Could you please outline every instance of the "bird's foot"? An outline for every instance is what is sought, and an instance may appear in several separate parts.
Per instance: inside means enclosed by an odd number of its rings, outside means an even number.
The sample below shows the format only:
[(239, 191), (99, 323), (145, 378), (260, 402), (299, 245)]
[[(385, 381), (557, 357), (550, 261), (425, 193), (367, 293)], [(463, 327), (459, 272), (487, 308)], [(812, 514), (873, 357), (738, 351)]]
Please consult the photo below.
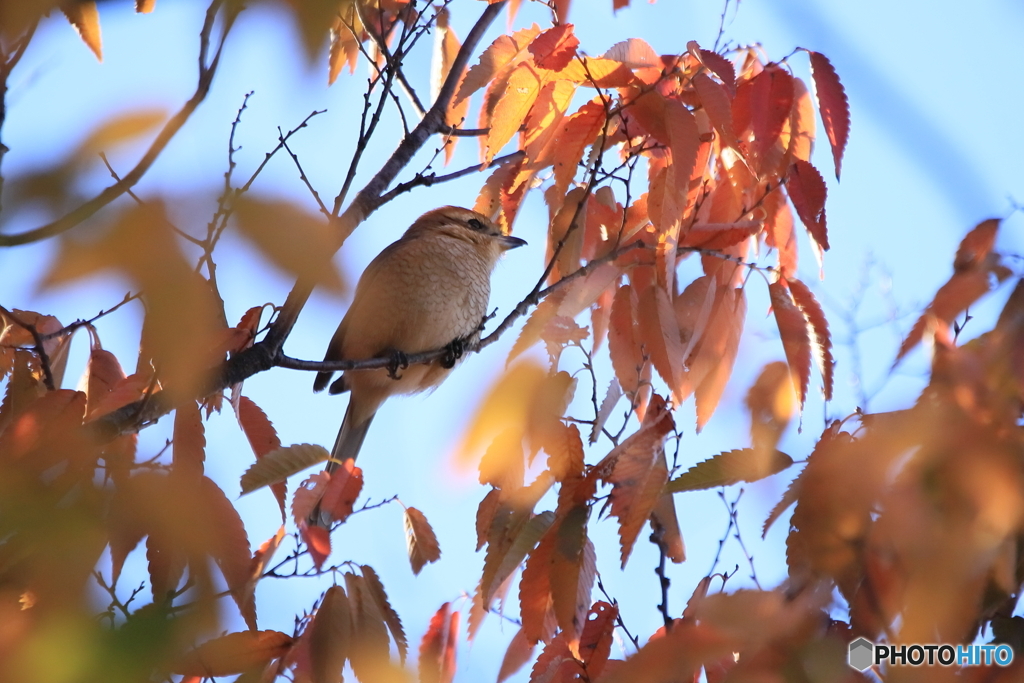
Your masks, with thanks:
[(445, 348), (445, 352), (440, 361), (441, 367), (445, 369), (449, 369), (453, 368), (457, 361), (464, 355), (465, 349), (465, 340), (461, 338), (457, 338), (450, 342)]
[(392, 379), (397, 380), (402, 377), (398, 373), (399, 370), (408, 368), (409, 364), (408, 359), (405, 353), (399, 350), (392, 350), (387, 368), (388, 376)]

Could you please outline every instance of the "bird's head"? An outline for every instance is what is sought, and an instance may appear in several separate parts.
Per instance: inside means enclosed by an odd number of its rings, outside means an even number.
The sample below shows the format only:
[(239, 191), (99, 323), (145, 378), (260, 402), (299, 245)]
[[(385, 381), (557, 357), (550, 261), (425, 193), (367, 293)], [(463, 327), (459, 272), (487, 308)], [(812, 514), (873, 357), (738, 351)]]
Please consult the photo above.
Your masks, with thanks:
[(416, 220), (406, 233), (405, 238), (415, 238), (432, 234), (440, 234), (469, 243), (482, 250), (494, 260), (503, 252), (526, 244), (525, 240), (503, 233), (498, 225), (485, 216), (475, 211), (455, 206), (446, 206), (429, 211)]

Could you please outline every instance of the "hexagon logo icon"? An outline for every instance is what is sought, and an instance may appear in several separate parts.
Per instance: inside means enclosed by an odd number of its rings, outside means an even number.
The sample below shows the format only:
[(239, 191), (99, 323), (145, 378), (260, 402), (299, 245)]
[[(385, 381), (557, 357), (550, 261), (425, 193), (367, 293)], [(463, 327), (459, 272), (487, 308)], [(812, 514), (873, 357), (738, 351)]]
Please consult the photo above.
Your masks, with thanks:
[(848, 662), (851, 667), (862, 672), (871, 667), (873, 662), (874, 645), (865, 638), (861, 637), (849, 643)]

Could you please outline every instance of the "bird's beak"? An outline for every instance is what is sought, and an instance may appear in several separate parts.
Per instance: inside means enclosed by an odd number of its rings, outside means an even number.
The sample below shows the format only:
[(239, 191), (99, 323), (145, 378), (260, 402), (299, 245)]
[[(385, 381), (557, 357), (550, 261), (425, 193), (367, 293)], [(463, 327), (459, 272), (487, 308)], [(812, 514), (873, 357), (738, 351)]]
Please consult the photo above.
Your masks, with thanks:
[(498, 239), (504, 250), (508, 250), (526, 245), (526, 241), (520, 238), (509, 235), (501, 235)]

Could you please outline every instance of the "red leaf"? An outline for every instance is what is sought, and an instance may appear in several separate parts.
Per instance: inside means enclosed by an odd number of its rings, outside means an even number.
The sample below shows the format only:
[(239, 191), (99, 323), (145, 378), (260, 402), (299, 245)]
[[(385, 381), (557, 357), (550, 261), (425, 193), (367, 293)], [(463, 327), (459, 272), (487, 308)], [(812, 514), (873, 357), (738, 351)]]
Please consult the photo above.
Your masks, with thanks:
[(331, 480), (331, 474), (323, 470), (309, 476), (300, 483), (293, 496), (291, 511), (293, 520), (297, 526), (305, 522), (309, 517), (313, 510), (323, 497), (326, 489)]
[(590, 609), (580, 642), (579, 649), (580, 659), (584, 662), (589, 680), (594, 680), (598, 679), (609, 657), (618, 610), (616, 606), (603, 601), (599, 601), (594, 603)]
[(206, 440), (204, 426), (200, 410), (195, 401), (186, 401), (179, 405), (175, 412), (173, 431), (172, 467), (174, 472), (193, 477), (202, 477), (204, 469)]
[(322, 510), (329, 513), (334, 521), (340, 522), (345, 520), (352, 512), (354, 504), (360, 493), (363, 486), (363, 477), (361, 468), (355, 466), (353, 460), (349, 459), (344, 462), (342, 466), (335, 470), (331, 475), (330, 481), (325, 488), (321, 502)]
[(314, 563), (317, 569), (321, 568), (324, 562), (330, 554), (331, 550), (329, 531), (319, 526), (307, 526), (303, 520), (298, 527), (303, 540), (307, 545)]
[(776, 65), (769, 65), (758, 75), (738, 87), (734, 107), (739, 107), (743, 113), (734, 111), (734, 121), (738, 132), (742, 131), (741, 126), (748, 121), (753, 136), (751, 151), (756, 159), (761, 160), (779, 139), (785, 123), (789, 118), (794, 94), (793, 79), (789, 73)]
[(732, 63), (726, 58), (719, 54), (705, 49), (700, 49), (700, 58), (703, 64), (716, 74), (734, 97), (736, 93), (736, 82), (735, 69)]
[(683, 357), (683, 348), (679, 335), (679, 329), (674, 310), (665, 290), (652, 282), (648, 287), (640, 291), (636, 317), (641, 335), (641, 343), (649, 355), (655, 368), (669, 386), (678, 402), (690, 392), (684, 387), (685, 381), (682, 365)]
[(803, 406), (806, 396), (809, 380), (811, 357), (811, 348), (806, 321), (803, 314), (795, 304), (785, 281), (780, 280), (769, 285), (769, 289), (772, 306), (794, 384), (798, 391), (799, 406)]
[(594, 547), (587, 537), (586, 525), (589, 511), (586, 503), (574, 505), (555, 525), (548, 529), (547, 535), (554, 535), (556, 539), (550, 567), (550, 581), (554, 611), (557, 622), (572, 651), (578, 651), (579, 641), (586, 619), (586, 613), (591, 601), (591, 592), (596, 574)]
[(822, 376), (824, 396), (826, 401), (832, 400), (835, 362), (831, 350), (831, 340), (827, 320), (821, 307), (808, 287), (800, 281), (794, 278), (787, 280), (789, 288), (795, 302), (802, 312), (810, 325), (814, 338), (815, 359)]
[(532, 644), (542, 640), (548, 642), (557, 627), (552, 609), (553, 601), (551, 592), (550, 569), (554, 553), (555, 536), (551, 534), (545, 534), (538, 545), (534, 548), (526, 562), (520, 583), (519, 592), (522, 629), (527, 640)]
[[(273, 451), (281, 448), (281, 443), (271, 422), (264, 412), (249, 397), (241, 396), (237, 403), (236, 412), (237, 419), (250, 444), (251, 448), (258, 459)], [(269, 485), (281, 509), (282, 519), (285, 518), (285, 504), (287, 496), (287, 483), (283, 481)]]
[(86, 371), (87, 418), (91, 419), (94, 415), (99, 404), (113, 389), (120, 382), (124, 380), (126, 376), (119, 362), (112, 353), (101, 348), (94, 347), (91, 351)]
[(839, 180), (843, 155), (847, 144), (850, 125), (850, 115), (846, 93), (831, 63), (822, 53), (809, 51), (812, 72), (819, 109), (825, 130), (830, 142), (835, 164), (836, 179)]
[(450, 610), (450, 604), (446, 601), (431, 619), (429, 627), (422, 640), (419, 652), (419, 670), (421, 683), (451, 683), (456, 670), (456, 648), (458, 637), (458, 629), (460, 612)]
[(549, 642), (540, 655), (531, 671), (530, 683), (568, 683), (579, 680), (587, 680), (586, 673), (574, 656), (562, 634), (560, 634)]
[(789, 196), (801, 219), (815, 243), (825, 252), (829, 249), (826, 220), (825, 206), (827, 195), (827, 188), (821, 175), (815, 167), (808, 162), (796, 158), (790, 167), (787, 177), (786, 185)]
[(960, 243), (953, 263), (955, 271), (959, 272), (983, 265), (994, 247), (995, 240), (1000, 223), (1000, 219), (989, 219), (980, 223), (968, 233)]
[(571, 62), (576, 53), (579, 42), (578, 38), (573, 34), (573, 24), (563, 24), (547, 30), (538, 35), (529, 46), (529, 51), (533, 56), (538, 67), (552, 71), (560, 71)]

